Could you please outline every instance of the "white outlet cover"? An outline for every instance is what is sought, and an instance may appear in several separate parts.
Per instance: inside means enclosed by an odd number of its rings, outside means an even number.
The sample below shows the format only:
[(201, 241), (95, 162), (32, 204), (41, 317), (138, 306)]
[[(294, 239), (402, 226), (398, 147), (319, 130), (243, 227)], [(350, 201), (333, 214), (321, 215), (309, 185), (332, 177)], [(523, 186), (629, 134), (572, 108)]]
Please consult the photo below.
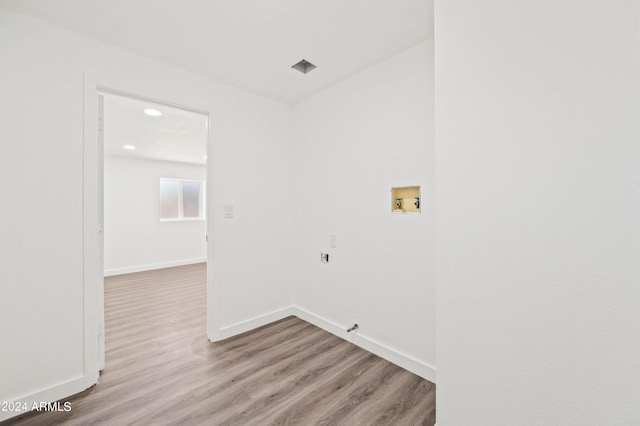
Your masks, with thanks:
[(337, 247), (337, 235), (335, 234), (330, 234), (329, 237), (329, 243), (330, 247), (335, 248)]

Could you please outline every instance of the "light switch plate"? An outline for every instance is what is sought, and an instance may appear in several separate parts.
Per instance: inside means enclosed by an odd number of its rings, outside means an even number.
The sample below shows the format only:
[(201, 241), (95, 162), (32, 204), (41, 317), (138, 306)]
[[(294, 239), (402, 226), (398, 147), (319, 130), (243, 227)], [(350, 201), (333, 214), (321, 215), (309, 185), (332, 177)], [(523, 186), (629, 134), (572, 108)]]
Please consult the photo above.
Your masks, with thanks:
[(226, 204), (225, 206), (224, 204), (224, 217), (227, 218), (233, 218), (234, 216), (234, 206), (230, 204)]
[(337, 247), (337, 235), (335, 234), (329, 234), (329, 243), (330, 247), (335, 248)]

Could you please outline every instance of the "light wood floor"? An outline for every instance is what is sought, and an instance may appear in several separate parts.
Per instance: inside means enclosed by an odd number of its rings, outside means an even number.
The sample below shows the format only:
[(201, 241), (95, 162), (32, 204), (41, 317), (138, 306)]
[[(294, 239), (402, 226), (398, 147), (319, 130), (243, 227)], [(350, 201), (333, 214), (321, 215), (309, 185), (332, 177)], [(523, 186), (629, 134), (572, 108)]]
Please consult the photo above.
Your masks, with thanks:
[(291, 317), (221, 342), (211, 344), (206, 337), (206, 264), (199, 264), (106, 278), (105, 285), (106, 323), (106, 366), (98, 385), (65, 401), (71, 401), (71, 412), (30, 413), (4, 423), (20, 425), (94, 425), (170, 425), (174, 424), (197, 425), (433, 425), (435, 421), (435, 385), (347, 342), (297, 318)]

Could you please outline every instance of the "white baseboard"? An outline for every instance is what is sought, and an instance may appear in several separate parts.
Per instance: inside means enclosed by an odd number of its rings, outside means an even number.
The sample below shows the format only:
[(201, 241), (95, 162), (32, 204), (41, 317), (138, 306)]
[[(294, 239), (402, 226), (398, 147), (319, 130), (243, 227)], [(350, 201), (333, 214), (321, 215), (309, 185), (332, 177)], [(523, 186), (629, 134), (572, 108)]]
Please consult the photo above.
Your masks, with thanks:
[(412, 357), (402, 353), (362, 334), (358, 331), (351, 333), (347, 333), (345, 329), (341, 326), (309, 311), (298, 307), (293, 308), (294, 313), (297, 317), (317, 326), (335, 335), (351, 342), (358, 346), (387, 360), (433, 383), (436, 383), (436, 368)]
[[(28, 395), (24, 395), (3, 402), (9, 402), (20, 403), (20, 408), (25, 404), (29, 409), (26, 411), (0, 411), (0, 422), (20, 415), (30, 411), (34, 404), (47, 403), (51, 403), (63, 399), (87, 389), (93, 385), (93, 383), (87, 383), (87, 379), (83, 376), (81, 376), (35, 392)], [(70, 409), (73, 410), (73, 402)]]
[(342, 338), (403, 368), (436, 384), (436, 368), (368, 337), (360, 332), (349, 333), (341, 326), (307, 310), (294, 306), (290, 306), (244, 321), (222, 327), (212, 336), (211, 341), (219, 341), (254, 329), (292, 315), (321, 328), (330, 333)]
[(207, 261), (206, 257), (201, 258), (187, 259), (161, 263), (141, 265), (122, 268), (108, 269), (104, 271), (104, 276), (112, 276), (130, 273), (141, 272), (172, 267), (181, 266), (199, 263), (203, 263)]
[(211, 341), (219, 341), (254, 329), (293, 315), (295, 315), (293, 306), (289, 306), (269, 313), (230, 325), (221, 327), (212, 337)]
[[(355, 334), (349, 333), (341, 326), (309, 311), (295, 306), (289, 306), (263, 315), (223, 327), (215, 333), (213, 341), (219, 341), (268, 324), (293, 315), (323, 329), (389, 361), (436, 384), (436, 368), (400, 352), (357, 332)], [(11, 400), (15, 402), (26, 403), (29, 408), (35, 403), (46, 402), (54, 402), (83, 391), (93, 385), (86, 377), (81, 376), (54, 386)], [(24, 411), (16, 411), (12, 412), (0, 412), (0, 422), (24, 413)]]

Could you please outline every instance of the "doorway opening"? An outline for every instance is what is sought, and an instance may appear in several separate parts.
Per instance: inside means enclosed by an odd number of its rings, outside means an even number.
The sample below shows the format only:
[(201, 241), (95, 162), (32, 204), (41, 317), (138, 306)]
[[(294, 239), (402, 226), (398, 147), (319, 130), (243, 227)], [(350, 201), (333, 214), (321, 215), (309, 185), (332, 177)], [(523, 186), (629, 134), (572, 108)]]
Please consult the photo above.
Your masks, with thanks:
[[(170, 275), (195, 273), (188, 265), (201, 265), (197, 274), (204, 275), (204, 293), (207, 294), (208, 224), (207, 194), (210, 135), (209, 114), (166, 103), (103, 89), (98, 89), (98, 217), (101, 231), (98, 246), (98, 269), (104, 273), (98, 291), (98, 365), (100, 370), (105, 369), (105, 280), (133, 286), (137, 280), (159, 277), (165, 270)], [(150, 299), (155, 287), (145, 284), (144, 290)], [(207, 323), (206, 315), (201, 321)], [(179, 286), (180, 279), (174, 281)], [(208, 315), (208, 302), (205, 307)]]

